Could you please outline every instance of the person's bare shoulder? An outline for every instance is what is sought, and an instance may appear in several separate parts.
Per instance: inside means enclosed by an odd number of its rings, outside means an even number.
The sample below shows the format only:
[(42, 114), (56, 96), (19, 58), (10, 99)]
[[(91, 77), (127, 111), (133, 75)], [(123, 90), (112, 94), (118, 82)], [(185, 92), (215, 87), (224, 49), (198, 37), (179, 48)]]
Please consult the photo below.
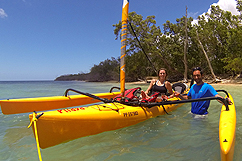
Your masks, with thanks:
[(155, 84), (155, 83), (157, 80), (156, 79), (152, 79), (151, 82), (151, 84)]

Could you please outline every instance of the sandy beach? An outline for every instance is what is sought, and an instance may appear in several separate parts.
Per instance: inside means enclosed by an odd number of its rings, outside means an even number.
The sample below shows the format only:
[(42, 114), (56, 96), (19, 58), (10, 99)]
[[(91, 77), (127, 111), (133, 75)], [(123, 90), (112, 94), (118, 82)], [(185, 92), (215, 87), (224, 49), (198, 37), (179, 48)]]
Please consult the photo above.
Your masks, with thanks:
[[(212, 85), (231, 85), (236, 86), (234, 85), (238, 86), (242, 86), (242, 79), (238, 79), (234, 80), (235, 79), (227, 80), (229, 79), (224, 79), (217, 82), (213, 82), (212, 80), (204, 80), (204, 82)], [(150, 84), (145, 81), (138, 81), (136, 82), (126, 82), (126, 84), (131, 84), (129, 85), (134, 84), (141, 84), (143, 85), (148, 84), (146, 85)], [(188, 80), (188, 83), (186, 83), (189, 87), (190, 85), (191, 80)], [(178, 83), (176, 82), (172, 82), (172, 84)], [(181, 82), (183, 81), (178, 81)]]

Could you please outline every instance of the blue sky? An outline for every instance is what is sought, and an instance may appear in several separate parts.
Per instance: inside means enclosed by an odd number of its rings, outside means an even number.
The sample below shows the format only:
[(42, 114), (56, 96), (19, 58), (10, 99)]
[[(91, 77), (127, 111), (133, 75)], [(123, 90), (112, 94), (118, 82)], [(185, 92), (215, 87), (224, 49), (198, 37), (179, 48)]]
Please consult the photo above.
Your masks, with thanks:
[[(118, 23), (121, 18), (122, 0), (35, 0), (0, 0), (0, 81), (23, 80), (53, 80), (57, 77), (64, 74), (74, 74), (84, 72), (89, 72), (93, 65), (112, 57), (118, 58), (120, 55), (120, 41), (115, 39), (112, 25)], [(219, 3), (229, 10), (233, 9), (235, 4), (234, 0), (148, 0), (130, 0), (130, 5), (129, 12), (134, 11), (138, 14), (140, 14), (145, 18), (151, 15), (156, 15), (157, 26), (162, 26), (168, 20), (175, 24), (176, 18), (180, 18), (185, 15), (185, 6), (188, 6), (188, 16), (194, 18), (208, 11), (212, 3)]]

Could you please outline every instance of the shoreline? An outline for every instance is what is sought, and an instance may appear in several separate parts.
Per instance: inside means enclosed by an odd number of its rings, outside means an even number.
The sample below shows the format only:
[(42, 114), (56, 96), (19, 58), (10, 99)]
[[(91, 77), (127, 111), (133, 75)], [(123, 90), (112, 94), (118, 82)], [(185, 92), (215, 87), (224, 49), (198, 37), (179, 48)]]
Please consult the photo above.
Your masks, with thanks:
[[(226, 79), (218, 80), (218, 82), (214, 82), (213, 80), (209, 79), (204, 79), (203, 81), (206, 83), (213, 85), (242, 85), (242, 79), (240, 78), (238, 79)], [(136, 85), (140, 84), (141, 85), (149, 85), (150, 82), (148, 81), (136, 81), (134, 82), (125, 82), (125, 84), (133, 85), (137, 84)], [(105, 81), (100, 83), (120, 83), (119, 81), (115, 81), (111, 80), (113, 81)], [(189, 86), (190, 86), (191, 79), (190, 81), (190, 78), (186, 84)], [(178, 81), (176, 82), (171, 82), (171, 84), (174, 84), (180, 82), (184, 82), (182, 81)], [(78, 80), (70, 80), (73, 81), (80, 81)], [(88, 81), (81, 81), (84, 82), (90, 82)]]
[[(204, 80), (204, 82), (212, 85), (237, 85), (242, 86), (242, 80), (221, 80), (218, 82), (214, 82), (211, 80)], [(126, 82), (126, 84), (142, 84), (142, 85), (146, 84), (148, 85), (149, 83), (145, 81), (137, 81), (135, 82)], [(190, 81), (189, 79), (188, 83), (185, 83), (189, 86), (190, 85)], [(177, 82), (172, 82), (172, 84), (177, 83)], [(178, 82), (182, 82), (183, 81), (178, 81)]]

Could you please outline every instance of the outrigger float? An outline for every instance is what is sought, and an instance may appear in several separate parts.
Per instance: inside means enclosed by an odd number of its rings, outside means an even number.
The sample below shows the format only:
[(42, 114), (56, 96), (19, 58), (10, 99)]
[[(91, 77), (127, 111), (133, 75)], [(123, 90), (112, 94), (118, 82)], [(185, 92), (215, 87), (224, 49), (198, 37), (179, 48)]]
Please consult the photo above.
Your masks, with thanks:
[[(0, 100), (1, 109), (3, 114), (12, 114), (32, 112), (34, 113), (29, 115), (30, 123), (29, 127), (32, 126), (36, 141), (39, 158), (39, 160), (42, 160), (40, 148), (44, 149), (65, 142), (82, 137), (96, 134), (107, 131), (114, 130), (133, 125), (151, 118), (168, 113), (176, 109), (185, 103), (209, 100), (219, 100), (223, 102), (223, 105), (221, 110), (219, 126), (219, 136), (221, 152), (221, 161), (228, 161), (233, 160), (234, 147), (235, 143), (236, 121), (236, 115), (234, 102), (232, 96), (228, 93), (224, 91), (233, 103), (228, 105), (228, 101), (219, 97), (213, 97), (185, 100), (181, 100), (175, 97), (162, 102), (141, 102), (136, 99), (131, 101), (126, 99), (125, 80), (125, 66), (124, 61), (126, 49), (127, 26), (129, 1), (128, 0), (124, 0), (123, 4), (122, 21), (121, 46), (120, 83), (120, 92), (112, 92), (95, 94), (86, 93), (72, 89), (68, 89), (63, 96), (15, 99)], [(69, 91), (75, 92), (82, 95), (68, 95)], [(55, 110), (53, 111), (41, 112), (37, 113), (36, 111), (45, 111), (48, 110)], [(86, 107), (79, 107), (82, 105), (87, 105), (89, 104), (93, 104)], [(102, 102), (104, 103), (94, 104), (98, 102)]]

